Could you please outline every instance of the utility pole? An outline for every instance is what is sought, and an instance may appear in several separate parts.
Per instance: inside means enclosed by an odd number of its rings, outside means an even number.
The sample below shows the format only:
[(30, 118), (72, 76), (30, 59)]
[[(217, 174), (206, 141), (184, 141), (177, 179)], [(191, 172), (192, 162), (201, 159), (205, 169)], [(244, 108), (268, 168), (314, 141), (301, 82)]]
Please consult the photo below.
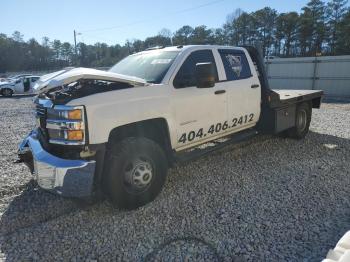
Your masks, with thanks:
[(77, 49), (76, 36), (76, 32), (74, 29), (74, 38), (75, 50), (75, 54), (77, 57)]
[(77, 30), (72, 31), (74, 32), (74, 41), (75, 55), (74, 54), (75, 59), (74, 60), (76, 66), (78, 64), (78, 60), (77, 45), (76, 36), (79, 35), (80, 35), (82, 34), (75, 31)]

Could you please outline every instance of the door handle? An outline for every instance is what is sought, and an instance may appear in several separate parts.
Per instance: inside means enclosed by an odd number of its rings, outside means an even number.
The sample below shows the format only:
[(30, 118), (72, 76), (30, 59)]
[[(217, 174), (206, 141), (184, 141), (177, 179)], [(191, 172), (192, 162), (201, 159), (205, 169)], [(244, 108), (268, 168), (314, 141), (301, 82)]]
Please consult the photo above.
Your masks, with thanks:
[(258, 88), (259, 86), (259, 84), (255, 84), (251, 85), (251, 88)]
[(222, 94), (226, 92), (226, 90), (218, 90), (214, 92), (215, 95)]

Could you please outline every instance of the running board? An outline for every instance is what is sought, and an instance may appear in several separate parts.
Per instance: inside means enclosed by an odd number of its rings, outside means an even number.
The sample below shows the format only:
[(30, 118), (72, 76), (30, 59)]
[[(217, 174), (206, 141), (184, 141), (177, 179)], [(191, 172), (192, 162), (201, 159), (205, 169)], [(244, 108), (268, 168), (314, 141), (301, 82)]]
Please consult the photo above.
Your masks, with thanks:
[[(221, 138), (201, 145), (191, 150), (174, 154), (174, 158), (175, 162), (187, 162), (187, 161), (195, 159), (212, 152), (223, 148), (229, 145), (244, 141), (252, 137), (257, 135), (259, 133), (254, 129), (249, 129), (231, 135), (227, 137)], [(223, 139), (228, 139), (222, 142), (219, 141)], [(203, 146), (207, 146), (206, 147), (202, 149)]]

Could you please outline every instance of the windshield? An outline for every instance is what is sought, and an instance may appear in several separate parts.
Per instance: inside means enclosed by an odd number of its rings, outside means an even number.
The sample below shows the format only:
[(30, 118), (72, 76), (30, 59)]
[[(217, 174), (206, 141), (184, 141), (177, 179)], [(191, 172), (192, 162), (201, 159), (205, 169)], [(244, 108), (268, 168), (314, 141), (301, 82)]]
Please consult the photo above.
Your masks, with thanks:
[(150, 83), (160, 83), (179, 52), (180, 51), (161, 51), (157, 50), (155, 51), (145, 52), (132, 55), (128, 56), (112, 67), (109, 71), (112, 72), (125, 75), (132, 76), (144, 79)]

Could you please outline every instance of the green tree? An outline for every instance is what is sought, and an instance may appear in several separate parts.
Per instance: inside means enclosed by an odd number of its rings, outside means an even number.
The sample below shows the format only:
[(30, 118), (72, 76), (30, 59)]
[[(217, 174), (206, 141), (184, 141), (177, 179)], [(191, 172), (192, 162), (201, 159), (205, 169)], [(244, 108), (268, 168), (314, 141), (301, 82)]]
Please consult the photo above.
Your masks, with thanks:
[(60, 40), (54, 40), (52, 44), (52, 47), (56, 57), (56, 60), (59, 60), (61, 55), (61, 50), (62, 44)]
[(189, 43), (192, 44), (209, 44), (211, 40), (211, 30), (207, 29), (208, 28), (204, 25), (199, 26), (195, 27), (189, 39)]
[(168, 37), (167, 37), (160, 35), (156, 35), (158, 36), (148, 37), (146, 38), (144, 42), (144, 46), (145, 48), (149, 48), (157, 46), (170, 46), (171, 44), (171, 39)]
[(67, 63), (68, 66), (70, 64), (73, 53), (73, 49), (71, 44), (67, 42), (64, 42), (61, 46), (61, 53), (63, 60), (65, 60)]
[(5, 72), (8, 70), (9, 66), (9, 58), (8, 54), (10, 46), (10, 41), (6, 34), (2, 34), (1, 32), (0, 37), (0, 74), (1, 72)]
[(328, 38), (331, 54), (335, 54), (335, 52), (339, 44), (338, 38), (339, 32), (339, 27), (342, 20), (347, 10), (346, 6), (347, 6), (348, 1), (346, 0), (333, 0), (329, 2), (328, 2), (326, 10), (327, 18), (327, 23), (329, 36)]
[(172, 34), (170, 30), (165, 28), (161, 29), (157, 35), (148, 37), (144, 40), (135, 39), (126, 41), (124, 45), (108, 45), (104, 43), (97, 43), (88, 45), (83, 43), (78, 43), (78, 58), (72, 51), (72, 45), (67, 42), (62, 43), (59, 39), (50, 43), (50, 38), (43, 37), (41, 43), (32, 38), (25, 42), (20, 32), (16, 31), (11, 35), (0, 34), (0, 72), (13, 71), (51, 69), (58, 69), (73, 63), (82, 66), (93, 67), (110, 66), (132, 53), (141, 51), (147, 48), (159, 45), (163, 46), (174, 45), (199, 44), (237, 45), (254, 44), (260, 44), (266, 56), (268, 49), (273, 48), (275, 54), (281, 54), (285, 56), (305, 55), (315, 55), (320, 52), (335, 55), (350, 54), (350, 11), (346, 8), (348, 0), (330, 0), (326, 6), (321, 0), (310, 0), (299, 15), (295, 12), (282, 13), (278, 15), (276, 11), (267, 7), (251, 13), (238, 9), (228, 15), (224, 24), (221, 28), (210, 29), (203, 25), (193, 28), (188, 25), (183, 26)]
[(173, 44), (176, 45), (185, 45), (189, 44), (191, 36), (192, 36), (194, 30), (191, 26), (185, 25), (175, 32), (173, 39)]
[(23, 34), (22, 34), (18, 31), (14, 31), (14, 33), (12, 35), (12, 39), (16, 42), (24, 42), (23, 38)]
[(213, 30), (212, 29), (212, 33), (213, 43), (219, 45), (223, 45), (227, 44), (226, 37), (225, 38), (225, 33), (224, 29), (221, 28), (217, 28)]
[(136, 39), (138, 40), (134, 40), (132, 44), (134, 52), (139, 52), (144, 50), (145, 49), (144, 46), (144, 42), (142, 40)]
[(280, 42), (283, 41), (283, 54), (287, 56), (290, 56), (291, 44), (296, 41), (297, 37), (299, 20), (299, 16), (298, 13), (294, 12), (289, 12), (291, 13), (283, 13), (278, 16), (276, 20), (276, 38), (279, 42), (279, 49), (281, 45)]
[(325, 39), (325, 33), (326, 29), (325, 24), (325, 4), (320, 0), (311, 0), (306, 6), (302, 8), (303, 12), (301, 15), (300, 23), (300, 37), (303, 54), (314, 55), (322, 51), (322, 45)]
[(277, 11), (268, 7), (259, 10), (253, 13), (252, 15), (254, 18), (254, 32), (255, 38), (254, 40), (262, 44), (262, 50), (264, 55), (267, 55), (268, 51), (272, 44), (274, 39), (275, 22), (276, 22), (277, 15)]
[(224, 23), (223, 28), (226, 40), (225, 42), (228, 44), (234, 45), (245, 44), (247, 39), (247, 35), (249, 34), (249, 26), (251, 21), (248, 19), (246, 19), (249, 15), (242, 10), (240, 9), (236, 9), (235, 11), (227, 15), (225, 25)]
[(335, 47), (335, 54), (349, 55), (350, 53), (350, 33), (349, 35), (350, 29), (350, 9), (348, 9), (348, 10), (344, 15), (340, 23), (338, 28), (339, 32), (337, 39), (337, 44)]

